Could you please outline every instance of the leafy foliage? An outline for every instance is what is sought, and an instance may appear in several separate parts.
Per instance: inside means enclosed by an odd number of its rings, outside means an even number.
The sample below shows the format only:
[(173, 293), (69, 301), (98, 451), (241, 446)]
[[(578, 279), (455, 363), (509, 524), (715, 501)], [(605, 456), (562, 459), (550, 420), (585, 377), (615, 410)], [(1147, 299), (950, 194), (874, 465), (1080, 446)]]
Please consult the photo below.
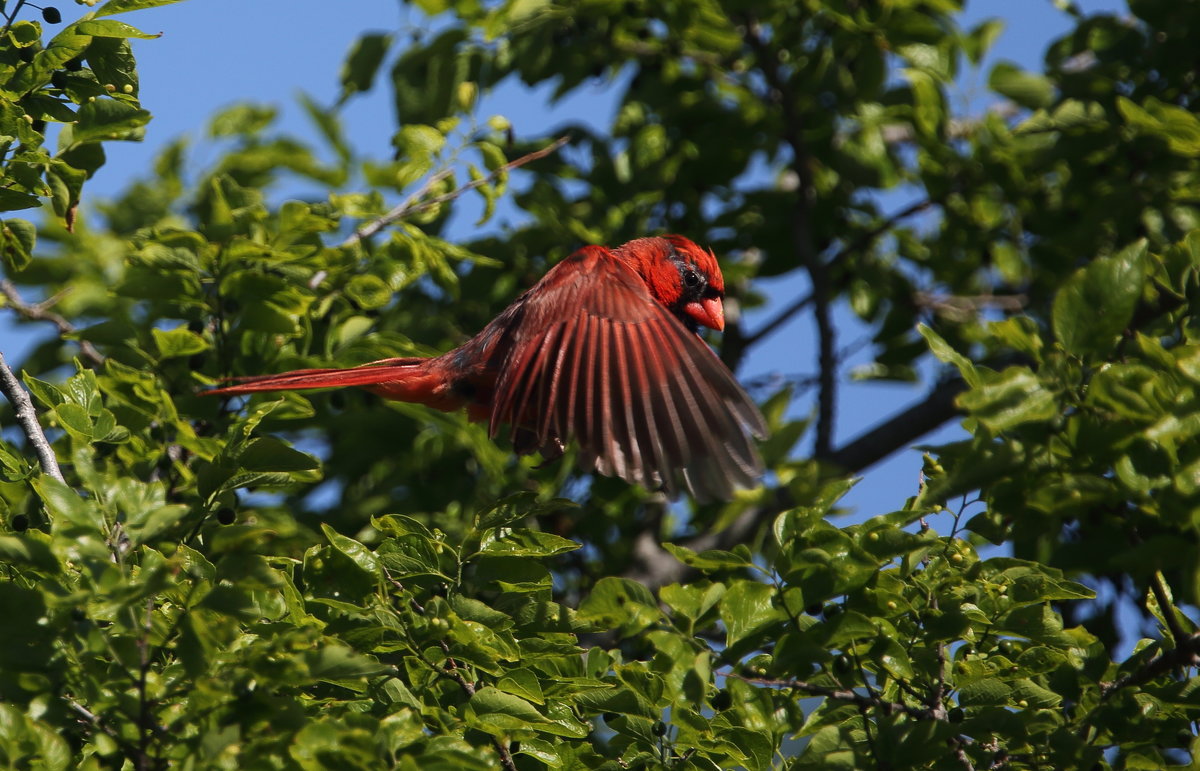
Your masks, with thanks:
[[(1050, 46), (1042, 73), (999, 62), (985, 78), (1003, 105), (981, 117), (953, 113), (955, 83), (1001, 33), (997, 20), (961, 30), (958, 2), (831, 3), (637, 2), (416, 2), (437, 21), (412, 43), (368, 33), (348, 52), (334, 108), (304, 100), (324, 145), (312, 148), (279, 130), (273, 107), (244, 103), (213, 117), (208, 132), (224, 150), (210, 168), (194, 169), (177, 143), (116, 201), (92, 203), (83, 193), (108, 141), (139, 139), (149, 124), (127, 39), (145, 36), (113, 15), (162, 3), (112, 0), (45, 40), (40, 23), (14, 20), (0, 39), (0, 210), (41, 209), (40, 218), (3, 220), (4, 298), (15, 315), (59, 330), (23, 363), (24, 383), (66, 476), (61, 482), (36, 461), (33, 434), (4, 433), (0, 456), (0, 765), (15, 767), (486, 768), (1157, 768), (1195, 763), (1200, 584), (1200, 330), (1195, 321), (1200, 245), (1195, 198), (1200, 140), (1192, 56), (1200, 9), (1174, 0), (1132, 1), (1130, 19), (1075, 13), (1073, 30)], [(666, 230), (709, 242), (724, 259), (732, 306), (761, 304), (757, 279), (804, 274), (809, 291), (775, 320), (812, 314), (818, 372), (812, 422), (789, 419), (801, 389), (759, 390), (770, 425), (768, 486), (720, 506), (675, 505), (611, 479), (582, 477), (571, 464), (519, 461), (465, 419), (355, 393), (271, 395), (229, 405), (197, 391), (225, 376), (444, 351), (475, 331), (574, 246)], [(840, 448), (831, 440), (844, 368), (831, 309), (846, 307), (873, 331), (870, 378), (915, 381), (932, 358), (943, 365), (925, 403)], [(607, 132), (570, 127), (570, 147), (530, 159), (556, 137), (513, 137), (507, 120), (475, 115), (478, 94), (515, 82), (553, 85), (558, 98), (599, 82), (614, 90), (618, 111)], [(918, 494), (848, 527), (838, 517), (851, 474), (959, 415), (964, 439), (927, 450)], [(388, 159), (365, 157), (342, 136), (338, 108), (371, 89), (388, 88), (400, 119)], [(521, 224), (459, 240), (450, 231), (472, 198), (485, 226), (501, 200), (521, 213)], [(752, 331), (731, 314), (720, 354), (734, 367), (779, 324)], [(795, 451), (811, 433), (812, 459)]]

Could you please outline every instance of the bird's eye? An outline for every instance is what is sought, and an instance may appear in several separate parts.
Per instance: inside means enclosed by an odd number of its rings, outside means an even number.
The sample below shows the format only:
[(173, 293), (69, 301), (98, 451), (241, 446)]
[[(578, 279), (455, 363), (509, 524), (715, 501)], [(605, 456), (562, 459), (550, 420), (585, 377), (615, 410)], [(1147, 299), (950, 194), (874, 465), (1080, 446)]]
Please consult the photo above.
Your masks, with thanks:
[(694, 270), (686, 270), (683, 274), (683, 278), (684, 284), (688, 287), (697, 287), (701, 282), (699, 275)]

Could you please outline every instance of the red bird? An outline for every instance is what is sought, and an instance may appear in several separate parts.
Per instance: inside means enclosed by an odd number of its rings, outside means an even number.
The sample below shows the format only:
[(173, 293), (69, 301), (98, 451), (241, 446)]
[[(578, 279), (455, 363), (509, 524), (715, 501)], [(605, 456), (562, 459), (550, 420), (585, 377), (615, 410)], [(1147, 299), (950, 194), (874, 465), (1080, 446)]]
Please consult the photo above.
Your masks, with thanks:
[(549, 459), (557, 458), (568, 439), (578, 442), (581, 466), (676, 496), (685, 488), (698, 500), (729, 499), (735, 489), (755, 486), (763, 468), (750, 436), (765, 437), (766, 427), (760, 412), (721, 361), (696, 333), (700, 325), (722, 331), (724, 280), (715, 257), (681, 235), (636, 239), (614, 249), (589, 245), (567, 257), (467, 343), (435, 358), (391, 358), (348, 369), (310, 369), (250, 378), (206, 393), (224, 395), (312, 388), (358, 386), (388, 399), (417, 403), (448, 412), (465, 407), (472, 420), (488, 420), (492, 438), (508, 423), (515, 449), (522, 454), (538, 449)]

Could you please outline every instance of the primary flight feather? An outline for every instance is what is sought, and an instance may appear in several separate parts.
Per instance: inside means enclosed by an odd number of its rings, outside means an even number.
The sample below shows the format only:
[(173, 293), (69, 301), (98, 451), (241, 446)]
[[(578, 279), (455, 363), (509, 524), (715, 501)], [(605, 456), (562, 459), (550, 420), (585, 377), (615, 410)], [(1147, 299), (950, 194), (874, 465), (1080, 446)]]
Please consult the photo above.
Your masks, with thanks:
[(737, 488), (754, 487), (763, 471), (752, 437), (764, 438), (767, 429), (759, 410), (720, 360), (695, 332), (701, 326), (723, 330), (724, 280), (714, 256), (681, 235), (637, 239), (614, 249), (588, 245), (562, 261), (468, 342), (440, 356), (387, 359), (348, 369), (311, 369), (239, 379), (237, 384), (210, 390), (208, 394), (224, 395), (328, 387), (361, 387), (388, 399), (417, 403), (445, 411), (466, 408), (472, 420), (487, 420), (493, 438), (506, 426), (518, 453), (538, 451), (551, 460), (561, 454), (565, 442), (575, 440), (583, 467), (675, 496), (685, 489), (700, 501), (729, 499)]

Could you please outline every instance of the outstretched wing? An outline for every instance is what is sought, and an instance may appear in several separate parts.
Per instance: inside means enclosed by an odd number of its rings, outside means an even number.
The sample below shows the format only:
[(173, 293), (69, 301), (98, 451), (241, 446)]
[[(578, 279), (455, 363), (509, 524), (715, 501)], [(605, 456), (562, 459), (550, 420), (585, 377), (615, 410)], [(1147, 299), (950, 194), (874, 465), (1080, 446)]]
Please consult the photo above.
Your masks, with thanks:
[(539, 446), (574, 440), (580, 448), (581, 463), (588, 468), (654, 489), (662, 486), (673, 498), (686, 488), (699, 501), (730, 498), (736, 488), (754, 487), (762, 473), (762, 463), (750, 436), (765, 437), (765, 425), (759, 410), (712, 350), (651, 296), (641, 278), (605, 248), (587, 246), (554, 268), (525, 297), (511, 331), (511, 345), (496, 386), (490, 424), (493, 437), (502, 424), (533, 432)]

